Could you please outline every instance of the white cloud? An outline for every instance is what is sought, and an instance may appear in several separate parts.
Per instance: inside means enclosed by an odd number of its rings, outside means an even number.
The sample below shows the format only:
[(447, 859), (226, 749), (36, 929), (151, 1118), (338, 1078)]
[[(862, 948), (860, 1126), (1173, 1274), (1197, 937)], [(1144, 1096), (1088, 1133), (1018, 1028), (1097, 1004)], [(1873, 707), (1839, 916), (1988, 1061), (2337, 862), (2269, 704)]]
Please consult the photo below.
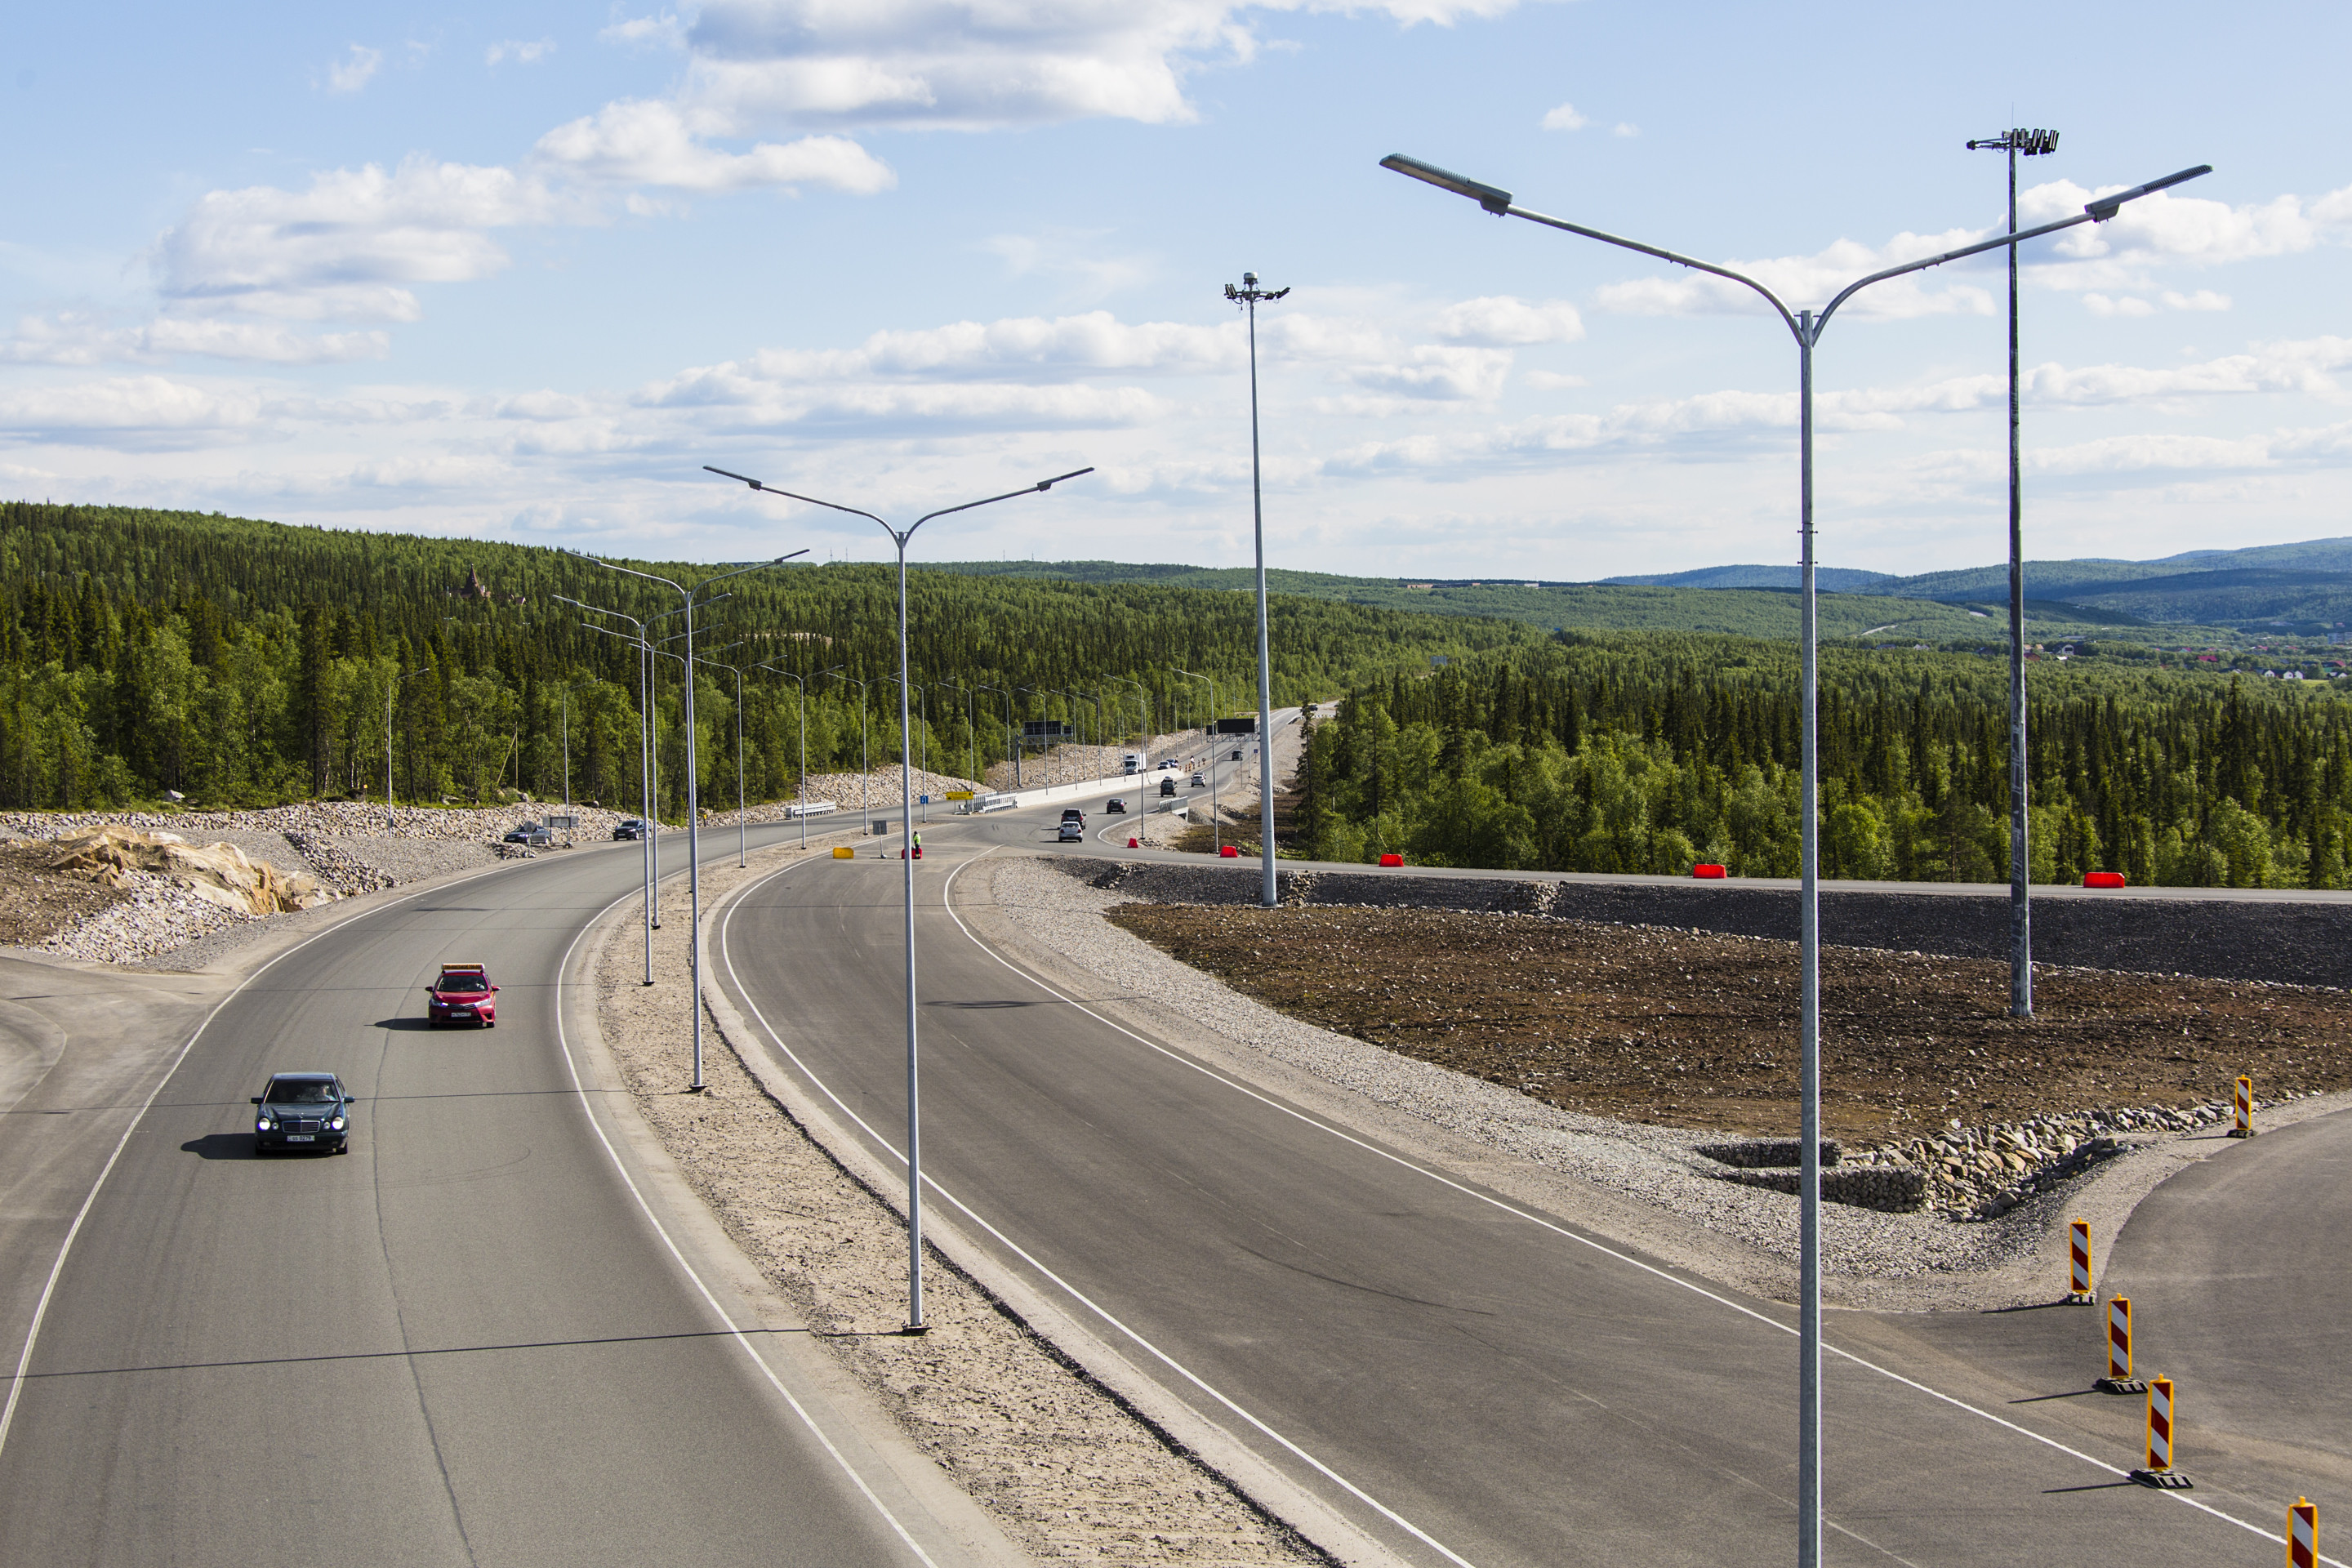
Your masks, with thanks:
[(414, 320), (420, 312), (409, 283), (464, 281), (492, 275), (509, 259), (487, 231), (578, 215), (561, 195), (511, 170), (411, 158), (389, 173), (377, 165), (321, 173), (300, 193), (263, 186), (208, 193), (158, 245), (163, 294), (178, 303), (297, 319), (352, 318)]
[(1440, 310), (1433, 324), (1437, 336), (1450, 342), (1501, 347), (1580, 341), (1585, 333), (1580, 314), (1570, 302), (1555, 300), (1534, 304), (1508, 296), (1495, 296), (1461, 301)]
[(354, 43), (350, 46), (349, 53), (342, 60), (330, 62), (326, 68), (329, 89), (340, 93), (354, 93), (362, 89), (380, 69), (383, 58), (381, 50)]
[(388, 334), (379, 331), (316, 334), (298, 332), (272, 323), (165, 316), (136, 327), (112, 327), (83, 316), (68, 313), (47, 319), (29, 317), (20, 321), (14, 337), (0, 343), (0, 361), (59, 365), (89, 365), (110, 362), (159, 360), (173, 354), (191, 354), (229, 360), (290, 364), (337, 363), (385, 357), (389, 351)]
[(486, 63), (493, 68), (510, 59), (521, 64), (535, 64), (557, 48), (556, 41), (550, 37), (535, 40), (501, 40), (489, 45), (486, 54)]
[[(1823, 304), (1850, 282), (1885, 268), (1965, 246), (1979, 237), (1969, 230), (1933, 235), (1898, 234), (1879, 248), (1843, 239), (1811, 256), (1727, 261), (1722, 266), (1757, 279), (1793, 309)], [(1602, 309), (1631, 315), (1754, 314), (1770, 308), (1746, 287), (1709, 275), (1678, 268), (1658, 275), (1602, 287), (1595, 294)], [(1844, 309), (1855, 314), (1891, 320), (1952, 314), (1990, 314), (1994, 309), (1990, 294), (1973, 285), (1944, 282), (1930, 273), (1895, 279), (1856, 295)]]
[(2177, 310), (2198, 311), (2226, 311), (2232, 308), (2230, 297), (2209, 289), (2200, 289), (2189, 294), (2168, 290), (2160, 297), (2167, 307)]
[(1577, 131), (1590, 123), (1588, 117), (1576, 110), (1571, 103), (1563, 102), (1545, 114), (1541, 121), (1541, 128), (1548, 131)]
[(982, 249), (1001, 258), (1012, 277), (1044, 276), (1067, 279), (1075, 292), (1089, 301), (1135, 286), (1153, 276), (1155, 265), (1145, 257), (1090, 254), (1088, 247), (1100, 235), (1083, 231), (1054, 230), (1036, 235), (996, 235), (978, 242)]
[(600, 41), (641, 47), (651, 47), (683, 48), (686, 44), (686, 25), (677, 13), (666, 10), (648, 16), (624, 20), (603, 28), (598, 35)]
[(0, 391), (0, 433), (21, 439), (84, 437), (101, 446), (130, 437), (131, 446), (157, 443), (171, 445), (244, 438), (262, 418), (263, 398), (247, 389), (204, 385), (156, 376), (140, 376)]
[(1041, 0), (1017, 6), (992, 0), (898, 0), (854, 5), (838, 0), (709, 0), (685, 30), (690, 59), (687, 102), (728, 119), (828, 126), (893, 125), (974, 130), (1100, 117), (1169, 124), (1193, 119), (1183, 79), (1211, 63), (1248, 61), (1260, 45), (1244, 13), (1291, 9), (1384, 14), (1405, 26), (1501, 15), (1517, 0), (1280, 0), (1255, 6), (1237, 0)]
[(728, 153), (697, 141), (675, 105), (656, 100), (623, 100), (545, 133), (533, 151), (538, 161), (596, 183), (715, 192), (765, 185), (822, 184), (857, 194), (871, 194), (895, 185), (893, 172), (857, 143), (839, 136), (808, 136), (786, 144), (759, 143), (744, 153)]
[(1627, 121), (1620, 121), (1612, 129), (1611, 133), (1613, 138), (1636, 138), (1642, 133), (1638, 125)]
[(1566, 390), (1582, 387), (1591, 384), (1587, 377), (1539, 370), (1522, 373), (1520, 379), (1523, 384), (1531, 389), (1538, 391)]
[(2145, 317), (2154, 315), (2156, 307), (2147, 300), (2131, 296), (2111, 298), (2104, 294), (2094, 292), (2083, 295), (2083, 303), (2093, 314), (2104, 317)]
[(1373, 391), (1416, 398), (1489, 400), (1498, 395), (1508, 375), (1513, 357), (1507, 349), (1421, 345), (1396, 361), (1351, 367), (1347, 373), (1351, 380)]
[(754, 382), (841, 383), (927, 377), (993, 379), (1024, 372), (1058, 376), (1108, 371), (1125, 374), (1191, 374), (1239, 368), (1246, 351), (1237, 324), (1213, 328), (1170, 322), (1125, 323), (1101, 310), (1059, 319), (1024, 318), (958, 322), (937, 328), (875, 332), (855, 350), (765, 350), (748, 360), (688, 372), (646, 391), (654, 402), (700, 396), (740, 397)]

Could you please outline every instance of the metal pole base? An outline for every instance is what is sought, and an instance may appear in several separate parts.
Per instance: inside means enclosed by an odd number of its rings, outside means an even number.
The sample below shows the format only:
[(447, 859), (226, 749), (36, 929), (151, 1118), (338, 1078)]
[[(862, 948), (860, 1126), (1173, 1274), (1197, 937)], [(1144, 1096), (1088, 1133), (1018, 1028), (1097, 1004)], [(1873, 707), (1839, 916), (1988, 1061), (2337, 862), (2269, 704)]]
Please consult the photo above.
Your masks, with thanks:
[(2103, 1377), (2095, 1382), (2094, 1387), (2096, 1391), (2111, 1394), (2126, 1395), (2145, 1395), (2147, 1392), (2147, 1385), (2145, 1380), (2137, 1378), (2120, 1379)]
[(641, 987), (650, 987), (657, 983), (650, 979), (641, 982)]
[(682, 1092), (689, 1094), (699, 1094), (705, 1092), (709, 1087), (704, 1083), (696, 1083), (689, 1086)]
[(931, 1325), (925, 1323), (909, 1323), (902, 1327), (898, 1331), (900, 1335), (908, 1337), (920, 1337), (928, 1334), (930, 1331)]
[(2141, 1485), (2160, 1489), (2193, 1489), (2193, 1480), (2180, 1471), (2168, 1469), (2165, 1470), (2134, 1469), (2130, 1474), (2130, 1479)]

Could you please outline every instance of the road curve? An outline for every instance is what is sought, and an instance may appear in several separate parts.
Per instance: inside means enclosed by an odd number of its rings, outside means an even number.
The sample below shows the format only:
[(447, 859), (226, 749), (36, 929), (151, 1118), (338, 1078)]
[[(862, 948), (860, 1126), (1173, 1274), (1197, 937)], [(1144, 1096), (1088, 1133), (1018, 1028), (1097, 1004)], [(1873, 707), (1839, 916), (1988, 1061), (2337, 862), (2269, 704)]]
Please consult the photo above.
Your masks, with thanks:
[[(822, 1394), (814, 1346), (689, 1267), (631, 1185), (576, 1080), (560, 1010), (576, 1025), (593, 1000), (558, 984), (589, 921), (639, 883), (637, 851), (611, 846), (499, 870), (391, 904), (287, 952), (229, 998), (200, 1033), (123, 1147), (58, 1277), (0, 1458), (0, 1563), (30, 1564), (289, 1564), (326, 1559), (415, 1564), (905, 1563), (959, 1561), (952, 1540)], [(256, 1159), (247, 1101), (273, 1069), (333, 1069), (363, 1099), (349, 1156)], [(422, 1027), (422, 986), (446, 958), (481, 959), (504, 986), (497, 1030), (434, 1032)], [(92, 1137), (118, 1138), (121, 1121), (90, 1117)]]
[[(1536, 1213), (1211, 1070), (1179, 1041), (1114, 1023), (978, 945), (944, 906), (947, 879), (978, 852), (1050, 838), (1055, 807), (931, 826), (918, 882), (927, 1176), (1000, 1262), (1093, 1322), (1168, 1389), (1412, 1562), (1707, 1563), (1787, 1552), (1793, 1531), (1793, 1342), (1780, 1305), (1735, 1298), (1593, 1239), (1565, 1215)], [(2012, 1389), (1932, 1386), (1953, 1363), (1883, 1324), (1873, 1331), (1884, 1370), (1834, 1355), (1828, 1373), (1830, 1562), (2229, 1562), (2261, 1541), (2228, 1516), (2269, 1521), (2267, 1496), (2152, 1494), (2124, 1480), (2137, 1452), (2063, 1409), (1989, 1408)], [(896, 1161), (903, 1100), (897, 866), (871, 860), (802, 864), (750, 889), (729, 910), (712, 977), (768, 1028), (778, 1061), (856, 1121), (874, 1152)], [(791, 965), (726, 963), (746, 952), (804, 955)]]

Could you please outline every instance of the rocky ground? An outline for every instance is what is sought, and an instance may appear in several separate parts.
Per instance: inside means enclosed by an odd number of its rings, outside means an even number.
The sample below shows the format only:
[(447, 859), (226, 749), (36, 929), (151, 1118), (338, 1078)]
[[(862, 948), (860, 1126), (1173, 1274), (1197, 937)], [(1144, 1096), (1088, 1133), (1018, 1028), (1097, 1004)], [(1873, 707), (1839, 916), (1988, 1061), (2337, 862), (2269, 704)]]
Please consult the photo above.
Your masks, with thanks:
[[(642, 985), (640, 937), (625, 917), (610, 932), (596, 972), (603, 1035), (638, 1107), (683, 1174), (763, 1274), (907, 1434), (1041, 1563), (1291, 1564), (1326, 1562), (1177, 1450), (938, 1258), (926, 1271), (926, 1337), (901, 1336), (906, 1229), (895, 1212), (819, 1149), (751, 1077), (710, 1019), (703, 1095), (686, 1094), (688, 1025), (679, 1003), (688, 985), (682, 942), (657, 947), (655, 986)], [(727, 866), (705, 876), (706, 898), (772, 869), (793, 851), (770, 851), (746, 874)]]
[[(1045, 758), (1032, 754), (1022, 759), (1016, 785), (1014, 765), (1009, 761), (992, 764), (984, 770), (989, 790), (1005, 792), (1032, 789), (1121, 776), (1125, 752), (1132, 746), (1056, 745)], [(1186, 761), (1206, 752), (1202, 734), (1196, 730), (1186, 734), (1155, 736), (1143, 749), (1147, 770), (1164, 758), (1174, 757)]]
[[(1785, 1137), (1796, 1131), (1797, 952), (1793, 942), (1519, 916), (1418, 910), (1272, 910), (1129, 904), (1109, 911), (1114, 923), (1286, 1016), (1576, 1111), (1643, 1124)], [(1825, 948), (1822, 962), (1823, 1127), (1856, 1161), (1916, 1163), (1927, 1173), (1931, 1206), (1958, 1215), (1999, 1214), (2102, 1152), (2092, 1146), (2120, 1132), (2183, 1131), (2221, 1120), (2234, 1078), (2247, 1073), (2266, 1102), (2352, 1087), (2352, 994), (2334, 990), (2079, 970), (2037, 971), (2035, 1018), (2008, 1018), (2005, 963), (1872, 950)]]

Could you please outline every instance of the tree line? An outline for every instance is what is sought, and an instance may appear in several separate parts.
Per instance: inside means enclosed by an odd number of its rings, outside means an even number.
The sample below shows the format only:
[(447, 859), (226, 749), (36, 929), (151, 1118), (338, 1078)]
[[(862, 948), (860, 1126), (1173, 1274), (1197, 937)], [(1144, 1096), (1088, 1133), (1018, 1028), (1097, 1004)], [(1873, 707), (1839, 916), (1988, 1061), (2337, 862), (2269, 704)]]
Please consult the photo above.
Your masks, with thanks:
[[(1358, 684), (1312, 736), (1300, 781), (1299, 847), (1315, 858), (1355, 861), (1392, 850), (1433, 865), (1684, 875), (1699, 860), (1724, 864), (1733, 875), (1793, 877), (1799, 869), (1801, 711), (1793, 649), (1724, 639), (1562, 635), (1547, 648)], [(2327, 683), (2040, 664), (2029, 676), (2029, 855), (2034, 881), (2074, 882), (2091, 870), (2121, 870), (2136, 885), (2344, 888), (2352, 808), (2352, 697)], [(2010, 862), (2009, 737), (2004, 669), (1961, 657), (1825, 654), (1819, 715), (1822, 872), (1826, 878), (2005, 881)]]
[[(0, 504), (0, 807), (45, 809), (134, 805), (177, 795), (220, 806), (383, 795), (387, 739), (394, 796), (425, 803), (563, 795), (634, 808), (645, 782), (639, 710), (653, 711), (658, 811), (672, 821), (686, 812), (681, 664), (659, 658), (650, 699), (641, 698), (638, 654), (622, 622), (562, 602), (573, 598), (650, 621), (677, 607), (677, 595), (554, 549), (304, 528), (213, 515), (19, 503)], [(1007, 758), (1024, 721), (1058, 719), (1090, 740), (1181, 728), (1254, 707), (1255, 601), (1229, 592), (974, 577), (916, 571), (908, 587), (916, 760), (956, 774)], [(697, 617), (698, 666), (695, 745), (704, 807), (733, 805), (740, 716), (745, 794), (753, 802), (790, 797), (807, 771), (832, 772), (898, 756), (895, 573), (887, 565), (788, 566), (734, 578)], [(1318, 600), (1277, 596), (1269, 615), (1278, 703), (1323, 697), (1391, 668), (1539, 644), (1540, 633), (1507, 623), (1410, 616)], [(626, 563), (693, 587), (716, 568)], [(681, 631), (685, 617), (669, 616), (650, 635)], [(1212, 696), (1177, 667), (1213, 678)]]

